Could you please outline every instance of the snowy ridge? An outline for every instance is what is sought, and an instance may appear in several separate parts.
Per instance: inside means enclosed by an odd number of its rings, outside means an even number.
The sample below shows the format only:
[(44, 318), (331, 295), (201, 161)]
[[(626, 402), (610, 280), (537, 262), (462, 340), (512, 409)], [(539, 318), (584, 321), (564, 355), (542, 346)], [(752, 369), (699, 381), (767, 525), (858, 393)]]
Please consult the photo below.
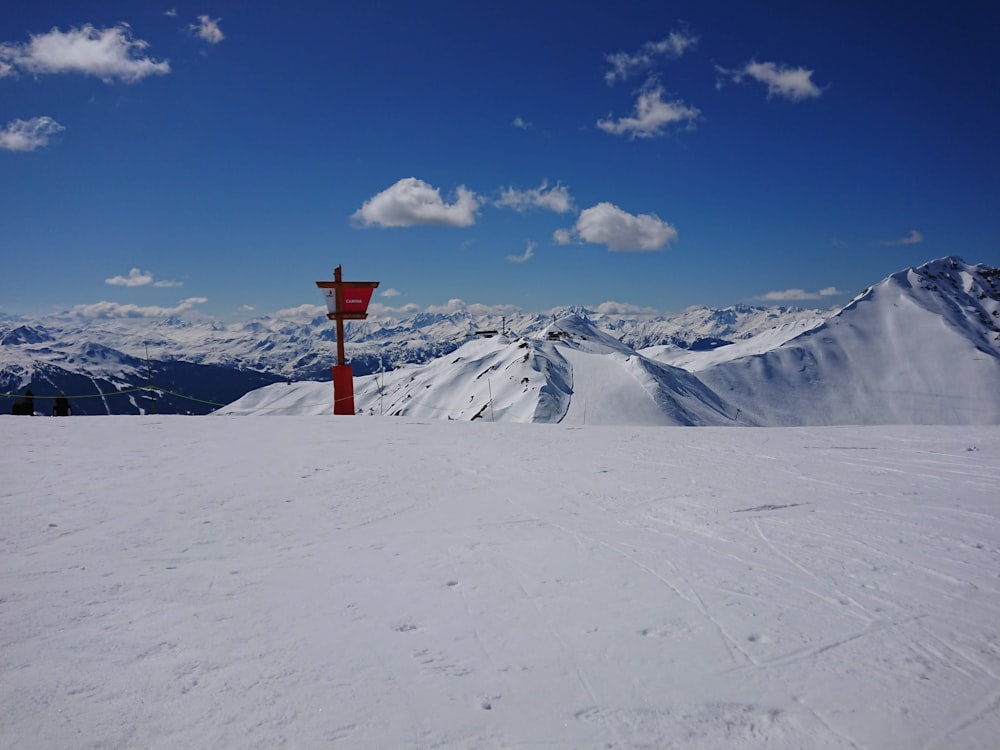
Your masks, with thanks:
[[(654, 320), (566, 308), (564, 315), (473, 316), (467, 311), (415, 315), (410, 320), (370, 319), (349, 327), (348, 355), (357, 377), (355, 405), (362, 413), (442, 419), (662, 425), (990, 424), (1000, 422), (1000, 271), (949, 257), (893, 274), (830, 315), (776, 308), (689, 309), (672, 318)], [(325, 413), (330, 402), (329, 369), (336, 343), (326, 316), (312, 317), (308, 307), (294, 315), (234, 325), (185, 321), (112, 321), (77, 338), (52, 324), (0, 323), (0, 385), (12, 393), (35, 381), (48, 391), (68, 393), (73, 378), (87, 377), (97, 389), (143, 389), (151, 379), (166, 399), (173, 390), (197, 397), (201, 413), (230, 402), (224, 413)], [(99, 404), (113, 413), (142, 413), (142, 401), (133, 397)], [(267, 383), (307, 379), (327, 383), (276, 387), (236, 402), (240, 395)], [(197, 365), (168, 347), (188, 346)], [(144, 350), (150, 339), (151, 363), (131, 353)], [(191, 411), (191, 404), (164, 402), (172, 410)], [(678, 321), (694, 327), (682, 336)], [(102, 336), (118, 341), (117, 347), (102, 343)]]
[(615, 315), (602, 316), (588, 313), (588, 317), (632, 347), (638, 350), (669, 343), (680, 349), (698, 349), (701, 342), (736, 342), (749, 339), (783, 325), (800, 322), (811, 324), (826, 317), (831, 311), (805, 310), (792, 307), (764, 307), (745, 305), (733, 305), (722, 308), (713, 308), (701, 306), (690, 307), (662, 317)]
[[(355, 406), (361, 414), (473, 421), (479, 419), (500, 422), (561, 422), (577, 424), (717, 425), (732, 422), (722, 401), (688, 372), (646, 359), (576, 314), (557, 320), (534, 336), (516, 337), (501, 334), (471, 341), (446, 356), (422, 365), (410, 365), (388, 373), (355, 378)], [(250, 394), (220, 410), (218, 414), (259, 414), (330, 413), (333, 393), (330, 383), (302, 383), (291, 385), (277, 384)]]
[(698, 372), (701, 380), (739, 406), (747, 423), (768, 425), (837, 424), (997, 424), (1000, 420), (1000, 327), (1000, 288), (996, 270), (967, 264), (956, 258), (947, 258), (896, 273), (868, 290), (823, 323), (771, 351), (717, 365)]
[[(276, 316), (232, 324), (194, 319), (77, 319), (70, 315), (27, 322), (0, 318), (0, 392), (21, 393), (28, 388), (51, 397), (61, 393), (73, 399), (75, 414), (140, 414), (153, 408), (170, 413), (205, 413), (263, 385), (280, 381), (328, 379), (336, 348), (334, 328), (325, 317), (308, 306)], [(683, 335), (673, 317), (625, 316), (573, 307), (546, 314), (475, 315), (467, 308), (448, 313), (422, 313), (400, 319), (374, 314), (367, 321), (349, 321), (347, 351), (356, 376), (430, 361), (449, 354), (484, 330), (498, 330), (519, 338), (544, 334), (556, 319), (587, 319), (593, 341), (600, 335), (612, 350), (629, 351), (629, 341), (698, 342), (706, 332), (719, 335), (744, 334), (779, 319), (795, 320), (806, 313), (786, 308), (739, 307), (725, 310), (689, 309), (678, 314), (686, 321), (696, 321), (697, 331)], [(568, 390), (553, 383), (544, 389), (539, 419), (550, 422), (566, 411)], [(125, 389), (143, 393), (122, 397), (96, 398), (96, 394)], [(156, 397), (155, 407), (146, 389), (151, 379)], [(13, 399), (0, 399), (8, 412)], [(196, 399), (172, 396), (165, 389)], [(285, 407), (272, 406), (276, 413), (285, 413)]]
[[(946, 258), (890, 276), (826, 319), (801, 318), (769, 328), (754, 337), (707, 351), (679, 353), (676, 347), (655, 347), (638, 352), (577, 313), (560, 319), (528, 337), (501, 336), (467, 344), (448, 356), (381, 376), (356, 379), (356, 406), (364, 414), (446, 419), (652, 425), (747, 425), (770, 426), (864, 424), (1000, 424), (1000, 273), (984, 266), (971, 266), (956, 258)], [(222, 413), (292, 413), (256, 396), (225, 408)], [(320, 402), (330, 408), (330, 388), (311, 391), (319, 401), (309, 413), (323, 413)], [(670, 361), (687, 364), (689, 371), (670, 365)]]
[(708, 349), (685, 348), (667, 344), (649, 347), (638, 350), (643, 356), (693, 372), (697, 372), (713, 365), (755, 354), (760, 354), (771, 350), (807, 331), (811, 330), (826, 321), (826, 317), (810, 317), (776, 325), (755, 335), (724, 345)]
[[(326, 377), (336, 354), (335, 328), (318, 309), (308, 308), (238, 323), (172, 317), (163, 320), (56, 317), (34, 320), (0, 320), (0, 368), (17, 363), (26, 368), (42, 363), (64, 367), (72, 349), (88, 342), (110, 348), (125, 356), (144, 361), (147, 352), (153, 361), (183, 361), (267, 372), (285, 379), (312, 379)], [(546, 329), (554, 320), (575, 316), (584, 317), (632, 348), (663, 343), (686, 346), (703, 338), (743, 338), (785, 321), (819, 317), (818, 311), (738, 306), (721, 310), (694, 307), (668, 316), (638, 316), (603, 313), (578, 307), (558, 309), (545, 314), (512, 313), (479, 315), (463, 308), (449, 313), (421, 313), (398, 318), (373, 313), (366, 321), (348, 321), (346, 325), (347, 352), (358, 375), (411, 363), (421, 363), (447, 354), (476, 335), (477, 331), (493, 329), (524, 337)]]

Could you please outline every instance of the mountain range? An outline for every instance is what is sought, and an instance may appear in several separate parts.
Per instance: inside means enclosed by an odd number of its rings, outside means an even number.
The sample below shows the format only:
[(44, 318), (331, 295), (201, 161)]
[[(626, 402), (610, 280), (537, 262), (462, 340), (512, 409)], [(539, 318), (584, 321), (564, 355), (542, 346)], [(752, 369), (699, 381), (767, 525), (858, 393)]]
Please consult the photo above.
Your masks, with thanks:
[[(697, 425), (953, 424), (1000, 423), (1000, 270), (949, 257), (897, 272), (858, 295), (844, 307), (827, 312), (739, 305), (721, 309), (698, 307), (667, 315), (624, 314), (569, 306), (543, 314), (510, 313), (478, 315), (467, 308), (395, 318), (376, 315), (346, 324), (347, 352), (356, 375), (355, 402), (359, 412), (447, 419), (606, 424)], [(328, 413), (333, 409), (328, 367), (336, 361), (334, 329), (319, 306), (307, 306), (241, 323), (180, 319), (9, 318), (0, 320), (0, 391), (70, 396), (75, 413), (207, 412), (228, 403), (219, 413)]]
[[(435, 360), (356, 379), (354, 404), (364, 413), (445, 419), (606, 424), (783, 426), (861, 424), (1000, 424), (1000, 271), (949, 257), (895, 273), (824, 317), (774, 315), (772, 326), (734, 337), (735, 328), (689, 331), (685, 342), (677, 331), (673, 342), (636, 348), (579, 312), (571, 312), (530, 333), (488, 333)], [(271, 386), (250, 394), (220, 412), (234, 414), (329, 413), (333, 395), (329, 382)], [(734, 324), (728, 310), (696, 318)], [(649, 326), (638, 335), (649, 342)]]
[[(0, 317), (0, 395), (0, 413), (10, 413), (13, 400), (29, 389), (37, 396), (36, 412), (49, 413), (54, 396), (67, 395), (76, 414), (206, 413), (268, 383), (329, 379), (331, 366), (336, 363), (336, 331), (320, 305), (304, 305), (267, 316), (230, 324), (202, 318), (85, 317), (70, 313), (35, 318)], [(403, 365), (428, 362), (448, 354), (486, 330), (527, 335), (541, 331), (554, 320), (573, 314), (585, 317), (635, 347), (664, 342), (681, 349), (702, 349), (753, 335), (786, 321), (818, 321), (822, 313), (794, 308), (738, 306), (723, 309), (690, 308), (668, 316), (626, 315), (570, 306), (545, 313), (479, 314), (475, 308), (460, 306), (448, 312), (413, 314), (401, 317), (374, 314), (364, 321), (348, 321), (345, 335), (347, 355), (356, 375), (395, 369)]]

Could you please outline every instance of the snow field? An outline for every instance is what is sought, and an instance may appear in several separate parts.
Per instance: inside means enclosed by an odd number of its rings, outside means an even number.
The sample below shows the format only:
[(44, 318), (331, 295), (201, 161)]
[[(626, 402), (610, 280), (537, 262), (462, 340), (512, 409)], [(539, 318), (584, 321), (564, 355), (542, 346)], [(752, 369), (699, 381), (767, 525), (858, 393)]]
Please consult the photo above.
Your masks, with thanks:
[(0, 551), (0, 747), (671, 748), (993, 748), (1000, 729), (1000, 428), (987, 426), (740, 429), (502, 424), (317, 416), (264, 419), (213, 417), (0, 418)]

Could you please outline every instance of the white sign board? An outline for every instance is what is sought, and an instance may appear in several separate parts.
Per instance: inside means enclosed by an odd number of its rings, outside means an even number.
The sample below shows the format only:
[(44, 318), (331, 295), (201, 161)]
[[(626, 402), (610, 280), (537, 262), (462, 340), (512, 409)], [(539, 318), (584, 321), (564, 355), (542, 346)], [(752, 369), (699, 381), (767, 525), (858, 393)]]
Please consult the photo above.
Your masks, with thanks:
[(336, 312), (336, 290), (333, 288), (328, 288), (323, 290), (328, 312), (332, 314)]

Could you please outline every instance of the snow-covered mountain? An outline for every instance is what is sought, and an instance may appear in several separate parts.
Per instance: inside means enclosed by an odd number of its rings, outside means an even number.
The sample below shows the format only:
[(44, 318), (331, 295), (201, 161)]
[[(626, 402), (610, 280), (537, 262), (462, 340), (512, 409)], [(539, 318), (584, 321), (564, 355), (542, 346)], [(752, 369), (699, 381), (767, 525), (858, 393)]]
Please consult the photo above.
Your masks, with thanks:
[[(569, 315), (525, 336), (500, 335), (470, 342), (443, 358), (380, 375), (357, 378), (354, 402), (361, 413), (446, 419), (607, 424), (656, 424), (689, 425), (996, 424), (1000, 416), (1000, 271), (947, 258), (891, 275), (825, 319), (802, 317), (773, 326), (751, 337), (703, 352), (664, 344), (637, 351), (580, 315)], [(329, 413), (332, 389), (327, 382), (274, 386), (249, 394), (221, 413)]]
[[(275, 315), (238, 323), (172, 317), (160, 320), (143, 318), (84, 318), (70, 315), (31, 319), (0, 319), (0, 393), (19, 394), (30, 388), (37, 395), (68, 395), (76, 413), (139, 413), (154, 408), (147, 388), (152, 381), (159, 411), (166, 413), (205, 413), (252, 390), (272, 382), (326, 379), (336, 358), (335, 329), (319, 306), (307, 305)], [(725, 340), (738, 340), (785, 321), (819, 321), (820, 312), (794, 309), (738, 306), (720, 310), (692, 308), (667, 316), (636, 315), (581, 308), (564, 308), (543, 314), (478, 314), (475, 308), (461, 307), (450, 312), (413, 314), (402, 318), (373, 314), (368, 320), (347, 322), (347, 353), (357, 376), (444, 357), (488, 329), (517, 338), (542, 331), (555, 320), (568, 316), (583, 317), (631, 347), (650, 344), (668, 345), (678, 351), (715, 345)], [(13, 398), (0, 398), (0, 411), (9, 412)]]
[[(403, 319), (377, 316), (347, 325), (348, 354), (357, 376), (355, 405), (364, 413), (449, 419), (542, 422), (711, 425), (942, 424), (1000, 423), (1000, 271), (951, 257), (895, 273), (834, 312), (740, 306), (717, 310), (693, 308), (657, 317), (571, 307), (543, 314), (477, 315), (465, 308), (448, 313), (423, 313)], [(7, 394), (33, 387), (36, 394), (128, 393), (73, 402), (76, 413), (137, 413), (151, 409), (150, 382), (161, 411), (204, 413), (234, 401), (227, 413), (328, 413), (330, 405), (329, 367), (335, 359), (334, 329), (317, 307), (237, 324), (183, 320), (0, 320), (0, 385)], [(275, 383), (263, 392), (242, 394)]]
[[(670, 425), (719, 425), (733, 422), (723, 401), (687, 371), (645, 358), (585, 318), (569, 314), (530, 336), (498, 334), (469, 341), (447, 356), (419, 365), (409, 365), (390, 372), (355, 378), (355, 406), (362, 414), (446, 419), (526, 422)], [(322, 414), (331, 412), (332, 392), (329, 381), (273, 385), (250, 394), (221, 410), (220, 414)]]
[(751, 424), (774, 425), (883, 424), (1000, 424), (1000, 270), (966, 264), (960, 258), (946, 258), (894, 274), (867, 290), (821, 324), (771, 350), (719, 363), (698, 371), (699, 379), (741, 410), (741, 419)]

